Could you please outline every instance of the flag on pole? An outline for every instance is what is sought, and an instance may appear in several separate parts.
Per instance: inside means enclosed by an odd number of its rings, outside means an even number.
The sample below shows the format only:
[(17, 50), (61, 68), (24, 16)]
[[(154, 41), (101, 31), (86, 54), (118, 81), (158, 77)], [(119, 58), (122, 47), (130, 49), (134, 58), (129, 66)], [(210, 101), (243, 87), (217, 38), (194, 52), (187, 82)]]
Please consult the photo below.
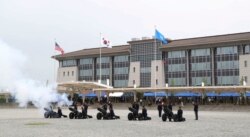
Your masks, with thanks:
[(104, 45), (108, 47), (109, 48), (111, 48), (111, 44), (110, 41), (103, 37), (102, 38), (102, 45)]
[(156, 28), (155, 30), (155, 39), (162, 41), (163, 44), (167, 44), (168, 42), (164, 36), (165, 35), (162, 35)]
[(64, 54), (64, 50), (55, 42), (55, 50), (60, 51), (62, 55)]

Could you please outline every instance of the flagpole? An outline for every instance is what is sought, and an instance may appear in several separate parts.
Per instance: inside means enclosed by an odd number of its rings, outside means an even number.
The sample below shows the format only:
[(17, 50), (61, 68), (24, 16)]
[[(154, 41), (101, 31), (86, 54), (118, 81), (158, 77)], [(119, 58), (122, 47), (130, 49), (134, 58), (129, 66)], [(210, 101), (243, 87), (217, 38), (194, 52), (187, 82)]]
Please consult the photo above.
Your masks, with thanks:
[[(56, 84), (56, 73), (55, 75), (56, 70), (55, 72), (56, 66), (56, 60), (54, 60), (54, 81)], [(54, 49), (54, 56), (56, 55), (56, 51)], [(54, 40), (54, 45), (56, 42), (56, 37)], [(54, 59), (55, 59), (56, 58), (54, 58)]]
[(99, 47), (100, 53), (99, 61), (99, 65), (100, 77), (99, 75), (100, 81), (100, 85), (102, 83), (101, 80), (102, 80), (101, 77), (101, 44), (102, 38), (102, 34), (100, 32), (100, 40), (101, 40), (99, 44), (100, 44), (100, 49)]

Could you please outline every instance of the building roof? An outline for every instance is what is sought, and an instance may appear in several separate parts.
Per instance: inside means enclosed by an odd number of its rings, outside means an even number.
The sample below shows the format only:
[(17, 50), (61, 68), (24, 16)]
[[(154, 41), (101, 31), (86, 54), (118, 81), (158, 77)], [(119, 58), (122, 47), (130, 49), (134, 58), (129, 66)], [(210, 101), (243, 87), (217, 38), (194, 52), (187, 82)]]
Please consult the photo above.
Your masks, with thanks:
[[(54, 58), (58, 60), (65, 59), (65, 58), (69, 59), (73, 58), (72, 59), (83, 57), (88, 57), (99, 56), (100, 52), (100, 48), (92, 48), (90, 49), (84, 49), (80, 50), (67, 53), (63, 54), (65, 55), (60, 55), (52, 56), (52, 58)], [(122, 45), (120, 46), (113, 46), (112, 48), (102, 47), (101, 50), (101, 54), (105, 56), (106, 55), (118, 55), (122, 53), (129, 53), (130, 46), (128, 45)]]
[(207, 45), (212, 44), (227, 43), (243, 41), (250, 41), (250, 32), (244, 32), (242, 33), (236, 33), (232, 34), (218, 35), (213, 36), (199, 37), (193, 38), (181, 39), (173, 40), (169, 43), (168, 44), (163, 46), (162, 49), (165, 49), (179, 47), (188, 47), (192, 46)]

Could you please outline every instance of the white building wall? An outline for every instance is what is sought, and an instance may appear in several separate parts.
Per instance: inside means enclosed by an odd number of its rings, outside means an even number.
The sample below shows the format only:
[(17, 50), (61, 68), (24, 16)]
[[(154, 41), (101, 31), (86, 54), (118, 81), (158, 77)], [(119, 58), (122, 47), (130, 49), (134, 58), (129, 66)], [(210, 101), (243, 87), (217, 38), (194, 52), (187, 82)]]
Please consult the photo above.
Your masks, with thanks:
[[(134, 86), (133, 81), (135, 81), (136, 86), (139, 87), (140, 85), (140, 62), (130, 62), (129, 76), (128, 87), (132, 87)], [(135, 67), (135, 72), (134, 70)]]
[(78, 81), (78, 68), (76, 67), (60, 67), (62, 68), (58, 68), (57, 81), (57, 82), (61, 83), (62, 82), (77, 81)]
[[(163, 87), (167, 86), (165, 84), (165, 75), (164, 68), (164, 64), (162, 60), (152, 60), (151, 65), (151, 87)], [(156, 67), (158, 66), (158, 71), (156, 71)], [(156, 84), (156, 79), (158, 82), (158, 84)]]
[[(240, 55), (239, 58), (239, 78), (240, 82), (242, 78), (245, 79), (246, 77), (246, 81), (245, 81), (247, 86), (250, 86), (250, 54), (246, 54), (248, 55)], [(245, 63), (246, 61), (246, 65), (245, 67)]]

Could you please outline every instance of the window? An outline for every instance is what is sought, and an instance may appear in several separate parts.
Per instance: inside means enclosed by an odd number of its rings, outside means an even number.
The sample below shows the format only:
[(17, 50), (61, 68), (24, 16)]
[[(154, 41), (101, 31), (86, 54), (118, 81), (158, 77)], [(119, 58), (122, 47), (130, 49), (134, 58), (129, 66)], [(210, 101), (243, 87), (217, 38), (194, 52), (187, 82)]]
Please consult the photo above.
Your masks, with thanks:
[(135, 66), (133, 69), (133, 72), (135, 72)]
[(244, 66), (247, 67), (247, 61), (245, 59), (244, 63)]
[(158, 66), (156, 66), (156, 70), (158, 73)]
[(65, 72), (63, 72), (63, 76), (65, 76)]
[(244, 78), (246, 83), (247, 83), (247, 76), (244, 77), (246, 78)]
[(135, 85), (135, 80), (133, 80), (133, 85)]
[(72, 71), (72, 76), (74, 76), (74, 71)]
[(69, 70), (68, 72), (68, 77), (69, 75)]
[(156, 79), (156, 85), (158, 85), (158, 79)]

